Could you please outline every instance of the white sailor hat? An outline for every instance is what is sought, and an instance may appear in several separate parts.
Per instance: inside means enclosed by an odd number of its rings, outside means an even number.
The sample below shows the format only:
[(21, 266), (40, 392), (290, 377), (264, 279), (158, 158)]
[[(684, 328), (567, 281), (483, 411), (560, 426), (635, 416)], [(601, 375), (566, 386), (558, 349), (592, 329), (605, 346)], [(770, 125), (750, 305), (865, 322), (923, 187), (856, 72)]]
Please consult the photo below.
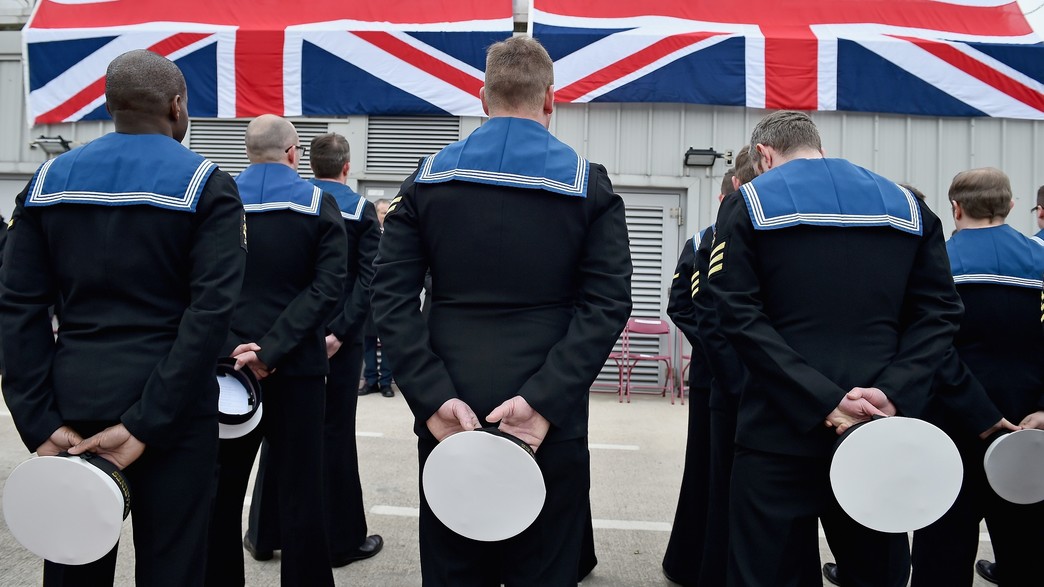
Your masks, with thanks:
[(6, 523), (15, 539), (31, 552), (49, 561), (69, 565), (82, 565), (98, 560), (108, 553), (118, 542), (124, 521), (130, 510), (130, 492), (128, 483), (117, 467), (103, 457), (90, 453), (74, 456), (63, 453), (57, 456), (34, 457), (22, 463), (12, 471), (4, 487), (3, 507)]
[(1044, 430), (1034, 429), (1024, 429), (1000, 436), (991, 443), (984, 456), (984, 468), (988, 482), (997, 495), (1009, 502), (1017, 504), (1033, 504), (1044, 500)]
[(422, 484), (425, 498), (432, 511), (441, 522), (459, 535), (479, 541), (498, 541), (510, 538), (520, 533), (531, 525), (542, 509), (546, 492), (543, 477), (531, 448), (518, 438), (493, 427), (453, 434), (442, 440), (428, 456), (422, 475)]
[(252, 431), (259, 423), (262, 417), (261, 387), (252, 373), (248, 368), (235, 370), (235, 360), (231, 358), (221, 358), (217, 365), (217, 379), (219, 386), (219, 438), (224, 439), (233, 439), (241, 437)]
[(952, 506), (960, 490), (963, 477), (963, 468), (959, 452), (950, 438), (936, 426), (919, 419), (893, 416), (876, 418), (871, 421), (854, 426), (842, 435), (835, 447), (830, 469), (830, 481), (834, 494), (843, 510), (858, 523), (874, 530), (893, 533), (908, 532), (922, 528), (936, 521)]

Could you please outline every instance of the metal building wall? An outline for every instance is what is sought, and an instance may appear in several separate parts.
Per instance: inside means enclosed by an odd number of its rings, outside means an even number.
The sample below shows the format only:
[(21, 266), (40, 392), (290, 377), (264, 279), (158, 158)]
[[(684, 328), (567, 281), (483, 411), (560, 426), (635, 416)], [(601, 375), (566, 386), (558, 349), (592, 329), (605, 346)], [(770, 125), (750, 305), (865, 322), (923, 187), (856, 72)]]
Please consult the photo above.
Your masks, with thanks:
[[(1036, 188), (1044, 184), (1044, 122), (1000, 119), (937, 118), (838, 112), (816, 112), (811, 114), (819, 127), (827, 156), (846, 158), (898, 182), (908, 183), (926, 193), (930, 207), (943, 218), (948, 233), (953, 227), (946, 191), (954, 174), (973, 167), (995, 166), (1009, 174), (1015, 197), (1015, 208), (1008, 220), (1016, 229), (1031, 235), (1038, 230), (1029, 209), (1035, 205)], [(690, 234), (712, 222), (718, 205), (715, 199), (726, 167), (721, 159), (711, 168), (684, 168), (681, 157), (688, 147), (737, 150), (748, 141), (752, 127), (767, 111), (735, 107), (665, 104), (592, 104), (560, 106), (551, 127), (557, 136), (593, 161), (604, 164), (618, 187), (686, 190), (684, 234)]]

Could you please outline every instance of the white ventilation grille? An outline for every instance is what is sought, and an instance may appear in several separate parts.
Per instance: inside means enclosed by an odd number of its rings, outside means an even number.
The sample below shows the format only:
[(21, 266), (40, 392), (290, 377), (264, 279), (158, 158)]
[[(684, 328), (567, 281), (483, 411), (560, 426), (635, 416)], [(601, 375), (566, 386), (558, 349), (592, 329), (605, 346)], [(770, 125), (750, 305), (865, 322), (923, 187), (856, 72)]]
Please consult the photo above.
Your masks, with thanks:
[(436, 152), (451, 143), (460, 140), (460, 117), (386, 117), (370, 116), (368, 120), (367, 133), (366, 172), (376, 174), (392, 174), (406, 177), (416, 169), (419, 159)]
[[(191, 122), (189, 138), (189, 147), (214, 162), (223, 170), (235, 176), (249, 165), (244, 144), (244, 135), (249, 120), (198, 119)], [(328, 123), (311, 121), (292, 121), (300, 136), (300, 144), (306, 147), (315, 136), (328, 132)], [(309, 166), (309, 153), (299, 163), (298, 171), (305, 178), (312, 176)]]

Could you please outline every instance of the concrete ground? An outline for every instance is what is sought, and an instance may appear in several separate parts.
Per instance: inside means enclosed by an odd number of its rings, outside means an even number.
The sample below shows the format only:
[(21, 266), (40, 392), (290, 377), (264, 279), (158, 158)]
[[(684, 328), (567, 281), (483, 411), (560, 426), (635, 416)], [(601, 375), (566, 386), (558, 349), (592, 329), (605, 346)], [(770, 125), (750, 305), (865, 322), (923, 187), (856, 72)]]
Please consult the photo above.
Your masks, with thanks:
[[(582, 584), (586, 587), (667, 587), (673, 585), (663, 577), (660, 566), (674, 516), (682, 471), (688, 408), (658, 396), (635, 396), (630, 404), (618, 404), (615, 395), (593, 393), (591, 403), (592, 503), (598, 566)], [(359, 398), (358, 439), (361, 472), (370, 533), (380, 533), (386, 542), (383, 551), (373, 558), (333, 570), (337, 586), (407, 587), (420, 585), (416, 512), (418, 507), (416, 449), (411, 416), (403, 398), (397, 393), (392, 399), (373, 394)], [(40, 584), (42, 562), (17, 544), (5, 526), (0, 524), (0, 585), (16, 587)], [(0, 482), (4, 482), (12, 469), (29, 456), (17, 436), (8, 413), (0, 403)], [(274, 586), (279, 584), (279, 555), (269, 562), (256, 562), (246, 556), (247, 586)], [(117, 571), (116, 585), (133, 585), (133, 558), (129, 522), (125, 524)], [(992, 558), (992, 549), (983, 530), (979, 558)], [(833, 560), (822, 537), (820, 541), (823, 563)], [(975, 577), (975, 587), (991, 585)]]

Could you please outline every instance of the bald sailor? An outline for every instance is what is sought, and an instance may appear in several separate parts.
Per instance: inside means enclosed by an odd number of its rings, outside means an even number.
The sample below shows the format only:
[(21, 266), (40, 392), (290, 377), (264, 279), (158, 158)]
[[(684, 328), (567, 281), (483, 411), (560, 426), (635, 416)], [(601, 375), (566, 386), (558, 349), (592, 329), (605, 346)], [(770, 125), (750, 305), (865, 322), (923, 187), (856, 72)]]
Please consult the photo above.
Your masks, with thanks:
[(221, 441), (219, 482), (207, 561), (207, 583), (215, 586), (244, 585), (242, 511), (249, 474), (263, 436), (268, 444), (267, 474), (276, 477), (281, 552), (281, 581), (283, 585), (333, 586), (333, 581), (322, 511), (322, 465), (325, 377), (328, 372), (325, 326), (342, 294), (347, 271), (347, 248), (344, 224), (335, 198), (300, 177), (296, 170), (304, 151), (296, 129), (288, 120), (272, 115), (263, 115), (249, 122), (244, 140), (251, 165), (236, 178), (246, 212), (249, 247), (244, 285), (223, 352), (236, 359), (236, 368), (250, 369), (261, 382), (264, 413), (260, 426), (242, 438)]

